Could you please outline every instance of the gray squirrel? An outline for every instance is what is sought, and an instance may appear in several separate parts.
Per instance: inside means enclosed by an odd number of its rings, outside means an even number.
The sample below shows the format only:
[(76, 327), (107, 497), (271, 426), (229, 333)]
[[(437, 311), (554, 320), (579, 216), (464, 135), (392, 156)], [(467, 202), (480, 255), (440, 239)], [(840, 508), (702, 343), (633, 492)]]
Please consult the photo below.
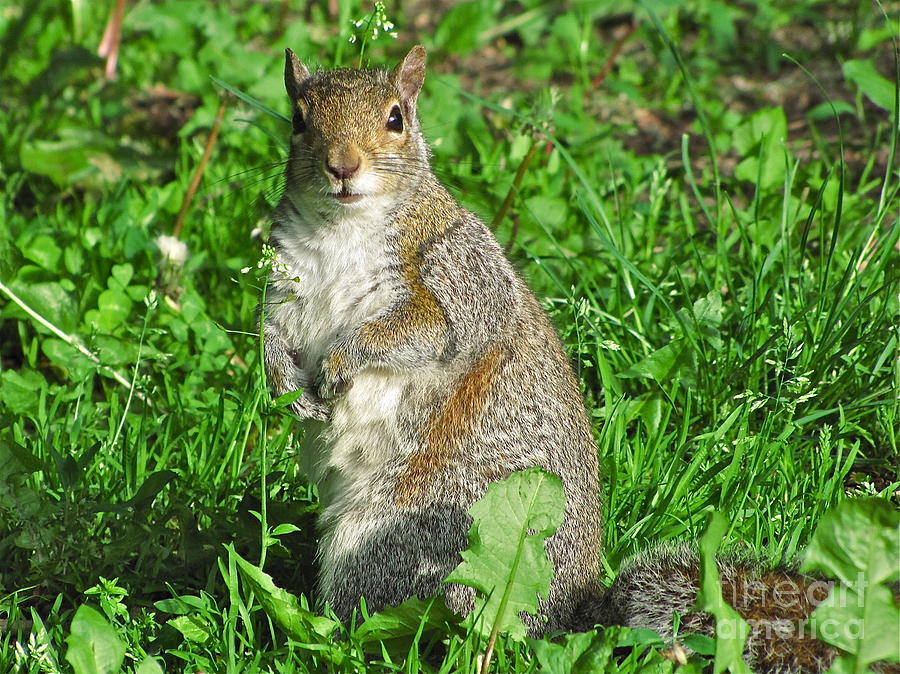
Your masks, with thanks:
[[(491, 483), (536, 465), (561, 477), (566, 497), (565, 521), (546, 545), (556, 572), (549, 594), (528, 626), (532, 634), (589, 628), (598, 623), (651, 628), (671, 639), (673, 610), (693, 632), (712, 633), (709, 617), (692, 610), (697, 591), (697, 558), (689, 547), (664, 545), (627, 562), (611, 589), (600, 586), (601, 508), (596, 449), (581, 394), (563, 346), (544, 311), (480, 219), (460, 206), (434, 176), (415, 106), (425, 77), (425, 48), (416, 45), (392, 71), (342, 69), (312, 73), (287, 49), (284, 79), (292, 107), (292, 133), (284, 194), (274, 214), (271, 242), (279, 258), (270, 275), (262, 326), (267, 374), (276, 395), (303, 388), (292, 410), (306, 419), (303, 466), (318, 487), (322, 508), (319, 523), (320, 593), (339, 617), (348, 621), (364, 596), (370, 611), (442, 591), (449, 607), (462, 615), (473, 608), (474, 589), (441, 582), (460, 562), (471, 520), (466, 512)], [(786, 641), (772, 623), (805, 618), (822, 598), (806, 591), (803, 601), (789, 605), (764, 592), (752, 595), (742, 610), (758, 619), (744, 655), (753, 668), (766, 672), (823, 671), (834, 657), (833, 649), (800, 633)], [(722, 562), (723, 585), (772, 580), (755, 560), (733, 558)], [(807, 588), (807, 579), (788, 571), (775, 571), (796, 582)]]

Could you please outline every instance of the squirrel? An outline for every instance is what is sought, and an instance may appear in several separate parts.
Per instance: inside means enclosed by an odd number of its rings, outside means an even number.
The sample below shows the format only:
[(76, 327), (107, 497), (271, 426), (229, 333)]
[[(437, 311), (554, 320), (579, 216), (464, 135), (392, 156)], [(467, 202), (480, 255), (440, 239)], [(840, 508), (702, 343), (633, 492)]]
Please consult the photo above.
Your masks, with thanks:
[(415, 104), (425, 76), (425, 49), (417, 45), (392, 71), (347, 69), (310, 73), (291, 50), (286, 51), (285, 85), (293, 107), (291, 143), (283, 198), (275, 210), (270, 240), (284, 268), (273, 272), (268, 285), (262, 332), (268, 380), (277, 394), (303, 388), (292, 410), (311, 421), (305, 428), (304, 467), (320, 491), (319, 591), (337, 615), (346, 621), (364, 596), (370, 611), (442, 590), (449, 608), (465, 614), (474, 606), (474, 588), (441, 582), (460, 561), (471, 521), (467, 511), (492, 482), (535, 465), (560, 476), (566, 496), (565, 520), (546, 545), (557, 574), (530, 627), (535, 632), (568, 628), (580, 605), (596, 594), (601, 540), (598, 467), (595, 445), (579, 388), (563, 347), (549, 319), (483, 222), (456, 202), (430, 170), (430, 152), (421, 132)]
[[(691, 547), (664, 545), (628, 561), (611, 587), (604, 590), (600, 584), (601, 504), (597, 451), (579, 386), (562, 344), (550, 320), (484, 223), (459, 205), (433, 174), (415, 105), (425, 77), (426, 49), (415, 45), (393, 70), (344, 69), (310, 72), (290, 49), (286, 50), (285, 83), (292, 108), (292, 131), (284, 194), (274, 213), (270, 241), (280, 260), (271, 270), (261, 328), (268, 379), (276, 395), (303, 389), (291, 410), (306, 420), (302, 461), (320, 493), (319, 592), (339, 618), (349, 622), (363, 597), (372, 612), (413, 597), (443, 593), (448, 607), (463, 615), (474, 607), (474, 589), (442, 581), (460, 562), (471, 520), (466, 511), (493, 482), (535, 465), (561, 477), (566, 499), (564, 522), (545, 545), (556, 572), (547, 597), (539, 599), (539, 617), (523, 615), (531, 634), (589, 629), (596, 624), (652, 628), (671, 640), (673, 610), (683, 615), (685, 630), (711, 634), (711, 617), (693, 610), (698, 586), (698, 560)], [(745, 655), (752, 667), (765, 672), (823, 671), (835, 656), (834, 649), (809, 637), (770, 627), (805, 620), (825, 595), (808, 591), (813, 581), (790, 570), (764, 571), (756, 559), (734, 557), (721, 559), (722, 587), (738, 598), (737, 611), (756, 620)], [(780, 579), (805, 590), (787, 599), (767, 589)]]

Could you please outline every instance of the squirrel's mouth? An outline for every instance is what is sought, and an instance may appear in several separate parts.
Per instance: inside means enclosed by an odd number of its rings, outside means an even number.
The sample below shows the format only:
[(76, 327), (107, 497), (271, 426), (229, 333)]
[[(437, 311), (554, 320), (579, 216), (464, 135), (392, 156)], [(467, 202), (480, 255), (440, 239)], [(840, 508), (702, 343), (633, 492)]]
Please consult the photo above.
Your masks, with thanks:
[(351, 193), (345, 186), (340, 192), (331, 194), (339, 203), (346, 204), (352, 204), (360, 201), (363, 197), (363, 195)]

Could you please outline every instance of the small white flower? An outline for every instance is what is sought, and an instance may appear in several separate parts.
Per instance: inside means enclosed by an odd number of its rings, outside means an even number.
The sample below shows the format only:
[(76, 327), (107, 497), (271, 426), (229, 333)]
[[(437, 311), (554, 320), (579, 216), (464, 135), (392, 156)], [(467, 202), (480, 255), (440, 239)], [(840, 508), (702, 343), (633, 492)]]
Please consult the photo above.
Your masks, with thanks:
[(176, 237), (167, 235), (161, 235), (156, 239), (156, 243), (162, 253), (163, 259), (178, 266), (182, 266), (188, 258), (188, 248), (186, 244)]

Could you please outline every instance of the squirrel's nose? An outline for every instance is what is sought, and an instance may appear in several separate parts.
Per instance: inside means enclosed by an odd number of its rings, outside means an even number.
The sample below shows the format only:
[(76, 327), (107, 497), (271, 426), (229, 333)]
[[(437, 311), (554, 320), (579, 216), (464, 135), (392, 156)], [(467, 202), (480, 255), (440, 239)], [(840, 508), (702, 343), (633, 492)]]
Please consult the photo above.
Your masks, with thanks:
[(338, 180), (346, 180), (352, 178), (356, 173), (360, 166), (360, 158), (358, 154), (348, 157), (342, 157), (340, 160), (333, 162), (329, 160), (326, 164), (327, 171)]

